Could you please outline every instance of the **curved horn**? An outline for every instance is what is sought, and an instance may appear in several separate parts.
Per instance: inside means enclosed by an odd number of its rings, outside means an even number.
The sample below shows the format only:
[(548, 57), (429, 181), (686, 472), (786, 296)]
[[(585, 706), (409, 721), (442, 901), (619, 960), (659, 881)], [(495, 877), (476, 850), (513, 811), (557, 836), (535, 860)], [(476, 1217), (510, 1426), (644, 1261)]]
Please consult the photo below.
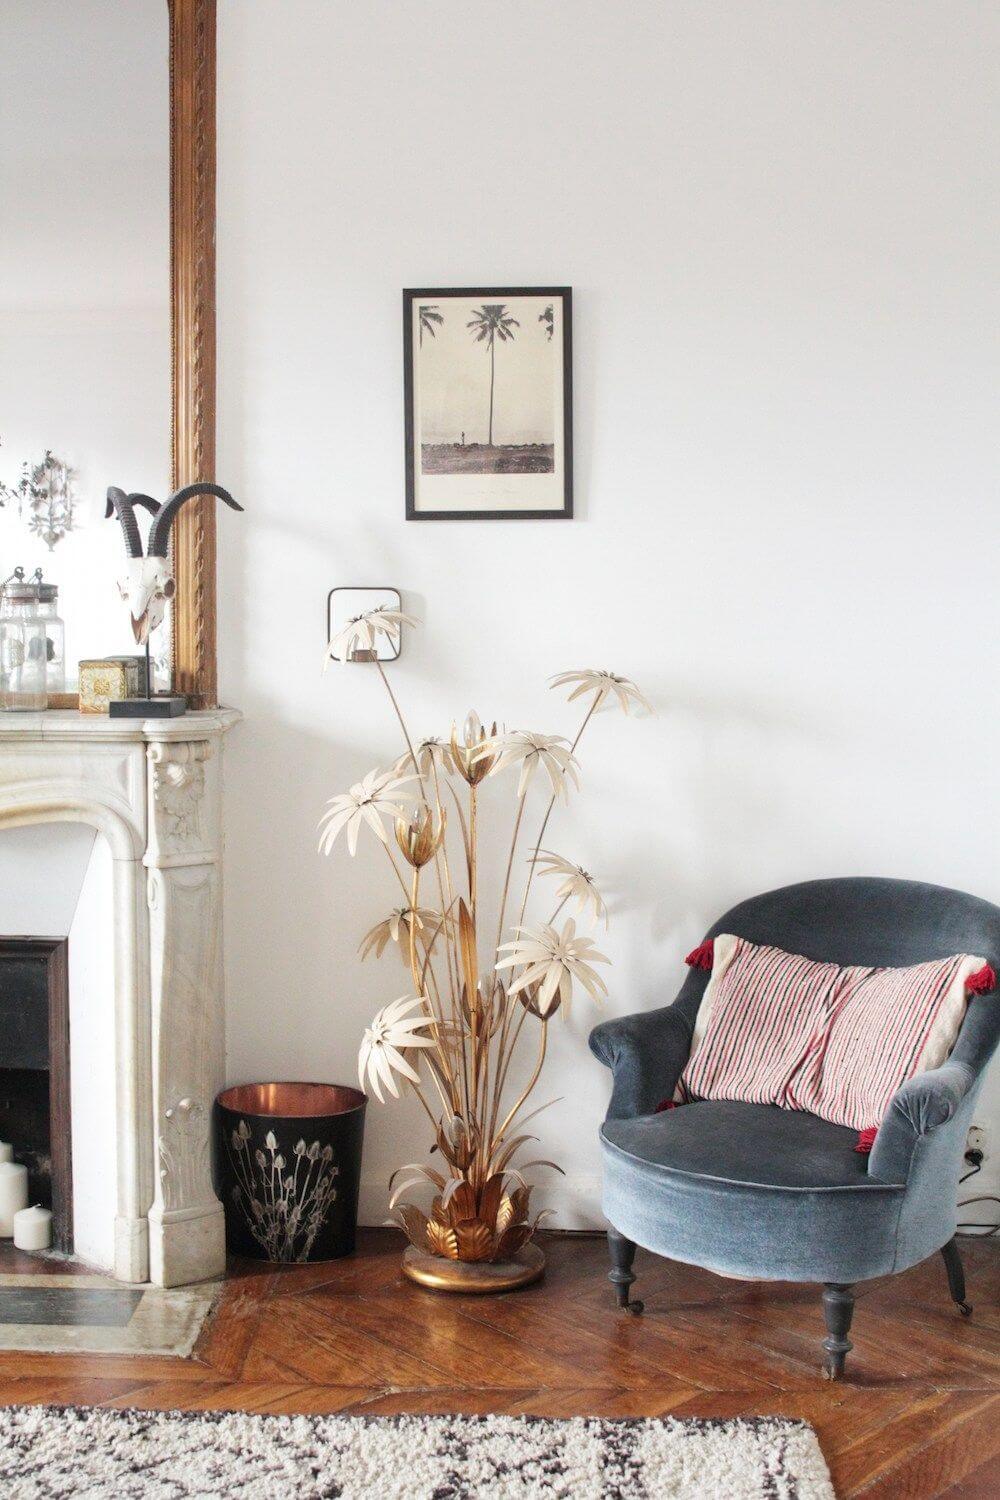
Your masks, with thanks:
[(147, 556), (167, 557), (170, 530), (174, 517), (181, 506), (189, 499), (200, 494), (214, 495), (239, 512), (243, 509), (225, 489), (213, 483), (195, 483), (179, 489), (166, 500), (156, 515), (151, 528), (147, 545)]
[(140, 492), (132, 492), (127, 496), (128, 500), (133, 507), (140, 506), (149, 511), (154, 518), (161, 508), (161, 503), (155, 500), (150, 496)]
[(131, 499), (119, 487), (111, 486), (107, 491), (106, 520), (116, 514), (122, 527), (129, 556), (133, 558), (141, 558), (143, 554), (142, 544), (137, 522), (133, 511)]

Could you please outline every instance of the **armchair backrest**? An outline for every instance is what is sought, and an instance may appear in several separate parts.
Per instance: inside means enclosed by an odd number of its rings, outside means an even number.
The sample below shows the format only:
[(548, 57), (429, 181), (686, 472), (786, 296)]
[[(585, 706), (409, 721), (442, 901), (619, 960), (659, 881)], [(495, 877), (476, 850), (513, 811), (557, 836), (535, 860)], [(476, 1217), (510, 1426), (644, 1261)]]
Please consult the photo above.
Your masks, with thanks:
[[(1000, 907), (959, 891), (916, 882), (861, 877), (813, 881), (781, 888), (743, 901), (714, 923), (707, 936), (729, 931), (757, 944), (770, 944), (815, 960), (847, 965), (902, 967), (963, 952), (982, 956), (1000, 975)], [(1000, 1040), (1000, 990), (971, 1000), (953, 1056), (978, 1072), (986, 1063)], [(704, 971), (691, 969), (677, 1002), (692, 1023), (709, 976)]]

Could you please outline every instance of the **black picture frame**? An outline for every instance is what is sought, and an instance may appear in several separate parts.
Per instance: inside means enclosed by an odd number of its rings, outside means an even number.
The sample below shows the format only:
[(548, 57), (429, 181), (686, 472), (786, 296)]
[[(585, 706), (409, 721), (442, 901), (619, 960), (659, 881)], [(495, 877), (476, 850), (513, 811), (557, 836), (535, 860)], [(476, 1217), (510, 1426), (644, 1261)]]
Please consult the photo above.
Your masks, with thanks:
[[(573, 518), (572, 381), (572, 288), (568, 286), (549, 287), (500, 287), (406, 288), (403, 292), (403, 308), (406, 519), (414, 521), (469, 520), (564, 520)], [(486, 300), (507, 300), (516, 298), (560, 299), (562, 305), (560, 318), (562, 391), (562, 493), (560, 506), (534, 509), (518, 508), (420, 509), (416, 476), (417, 442), (414, 406), (414, 351), (413, 306), (416, 301), (441, 303), (447, 299)]]

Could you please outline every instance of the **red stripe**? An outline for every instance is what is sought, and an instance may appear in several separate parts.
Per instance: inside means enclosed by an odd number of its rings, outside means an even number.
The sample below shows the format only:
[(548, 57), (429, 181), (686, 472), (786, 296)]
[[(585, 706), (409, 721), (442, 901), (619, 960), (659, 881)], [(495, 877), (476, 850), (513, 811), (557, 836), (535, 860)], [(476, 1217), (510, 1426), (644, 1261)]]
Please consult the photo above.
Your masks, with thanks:
[(706, 1031), (681, 1080), (683, 1097), (775, 1104), (816, 1114), (829, 1121), (862, 1130), (877, 1126), (900, 1084), (919, 1070), (935, 1023), (965, 955), (899, 969), (835, 966), (736, 939), (732, 961), (716, 986)]

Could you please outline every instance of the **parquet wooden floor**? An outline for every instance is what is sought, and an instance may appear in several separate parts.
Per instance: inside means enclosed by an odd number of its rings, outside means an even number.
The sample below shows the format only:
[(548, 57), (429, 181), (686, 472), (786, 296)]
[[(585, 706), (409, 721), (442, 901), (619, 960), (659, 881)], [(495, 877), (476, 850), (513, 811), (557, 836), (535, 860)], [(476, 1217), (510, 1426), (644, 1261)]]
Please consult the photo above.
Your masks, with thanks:
[(894, 1500), (1000, 1496), (1000, 1242), (963, 1242), (974, 1318), (964, 1321), (951, 1302), (940, 1257), (896, 1278), (870, 1284), (859, 1294), (846, 1380), (832, 1385), (820, 1379), (821, 1313), (818, 1288), (733, 1282), (638, 1252), (636, 1294), (645, 1298), (646, 1314), (639, 1320), (617, 1312), (607, 1280), (605, 1244), (600, 1236), (544, 1236), (549, 1269), (540, 1285), (497, 1298), (453, 1298), (415, 1288), (398, 1274), (403, 1239), (390, 1231), (364, 1231), (356, 1257), (327, 1265), (276, 1269), (236, 1263), (219, 1308), (190, 1360), (0, 1353), (0, 1403), (69, 1402), (141, 1407), (302, 1412), (535, 1413), (557, 1415), (693, 1415), (784, 1414), (803, 1417), (815, 1426), (840, 1496), (890, 1497)]

